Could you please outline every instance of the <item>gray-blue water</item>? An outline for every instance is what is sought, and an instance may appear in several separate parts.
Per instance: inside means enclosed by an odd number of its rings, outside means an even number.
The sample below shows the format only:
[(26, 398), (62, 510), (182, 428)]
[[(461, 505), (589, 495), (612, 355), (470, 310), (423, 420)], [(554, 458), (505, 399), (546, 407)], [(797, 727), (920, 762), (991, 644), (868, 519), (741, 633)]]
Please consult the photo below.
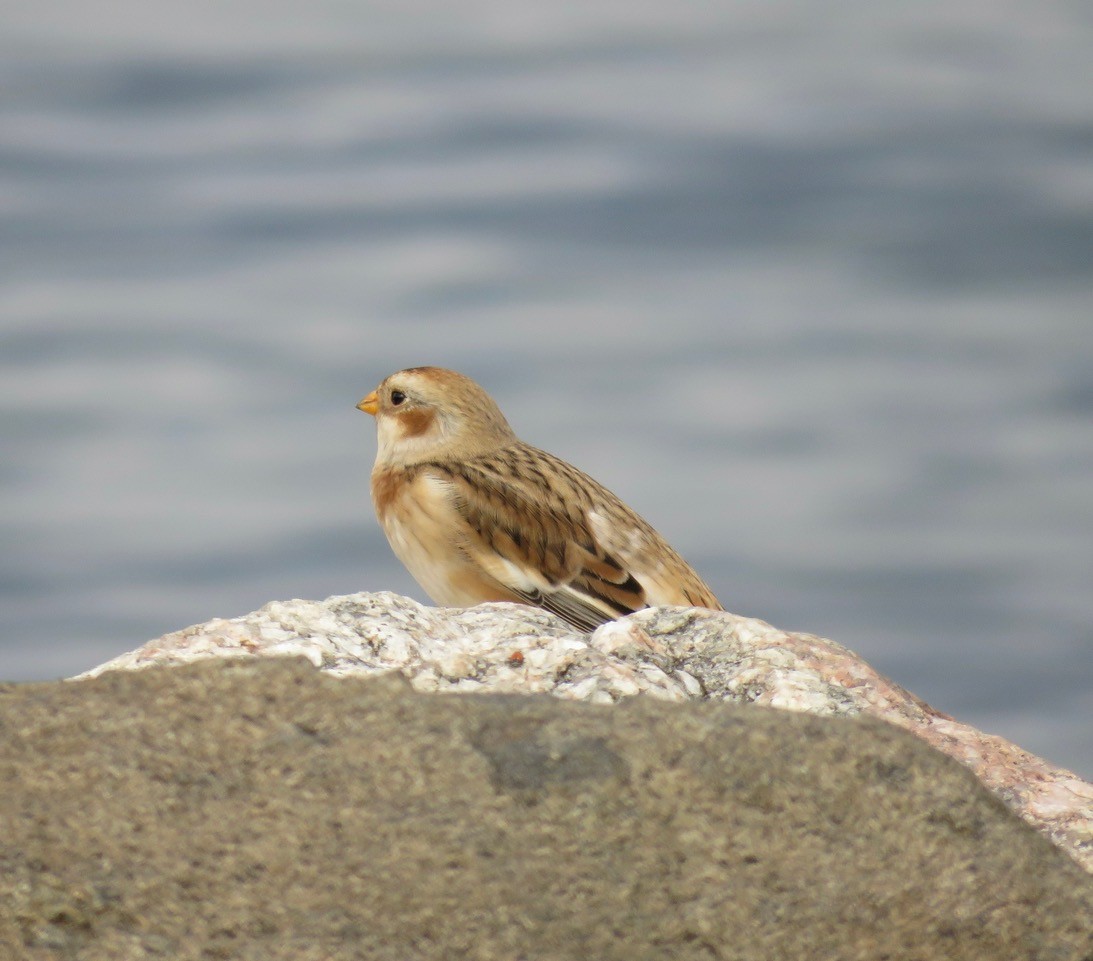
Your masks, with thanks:
[(121, 2), (99, 11), (70, 2), (8, 5), (0, 15), (0, 575), (0, 678), (68, 676), (170, 630), (281, 599), (390, 588), (425, 599), (388, 550), (367, 499), (374, 424), (353, 405), (388, 372), (412, 364), (451, 365), (486, 384), (525, 438), (582, 466), (647, 516), (707, 578), (730, 610), (835, 638), (942, 710), (1093, 776), (1093, 22), (1086, 3), (611, 3), (550, 4), (495, 0), (466, 3)]

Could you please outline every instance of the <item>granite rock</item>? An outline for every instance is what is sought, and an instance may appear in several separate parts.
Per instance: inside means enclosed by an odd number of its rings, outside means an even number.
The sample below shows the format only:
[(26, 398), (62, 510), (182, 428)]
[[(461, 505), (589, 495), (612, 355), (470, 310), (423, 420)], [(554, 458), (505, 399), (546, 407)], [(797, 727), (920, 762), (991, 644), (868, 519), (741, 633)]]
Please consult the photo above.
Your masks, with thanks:
[(90, 672), (88, 676), (157, 664), (176, 664), (214, 656), (298, 655), (339, 677), (399, 671), (420, 691), (547, 693), (563, 698), (608, 704), (640, 693), (670, 701), (711, 700), (758, 704), (822, 716), (873, 716), (902, 727), (964, 764), (1013, 810), (1089, 870), (1093, 870), (1093, 786), (1071, 772), (1051, 764), (1001, 738), (984, 733), (939, 712), (877, 672), (846, 648), (818, 636), (781, 631), (759, 620), (699, 609), (655, 608), (636, 613), (585, 635), (545, 611), (517, 604), (488, 604), (466, 609), (436, 609), (392, 593), (364, 593), (316, 601), (275, 602), (241, 618), (218, 619), (161, 637)]
[[(413, 959), (660, 961), (720, 958), (726, 961), (1088, 961), (1093, 951), (1093, 878), (1004, 806), (968, 769), (902, 729), (866, 716), (821, 717), (752, 704), (694, 703), (656, 633), (648, 656), (619, 645), (620, 628), (601, 636), (619, 673), (599, 690), (630, 689), (620, 678), (651, 675), (678, 703), (636, 696), (609, 707), (542, 696), (462, 696), (416, 693), (403, 678), (333, 678), (300, 659), (250, 657), (134, 672), (112, 671), (82, 682), (7, 686), (0, 690), (0, 813), (0, 957), (21, 961), (225, 958), (241, 961), (407, 961)], [(566, 632), (531, 617), (522, 644), (498, 661), (487, 657), (416, 672), (433, 686), (457, 689), (472, 678), (528, 669), (511, 663), (518, 649), (532, 662)], [(555, 681), (585, 684), (584, 664), (609, 655), (587, 644)], [(376, 633), (366, 642), (397, 658), (395, 635)], [(345, 612), (370, 600), (336, 602)]]

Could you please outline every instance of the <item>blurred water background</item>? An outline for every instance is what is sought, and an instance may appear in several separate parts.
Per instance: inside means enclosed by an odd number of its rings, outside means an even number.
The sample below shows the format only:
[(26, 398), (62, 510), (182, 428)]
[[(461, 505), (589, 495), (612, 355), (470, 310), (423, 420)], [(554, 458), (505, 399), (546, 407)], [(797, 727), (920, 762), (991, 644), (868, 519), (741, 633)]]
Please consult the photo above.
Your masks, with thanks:
[(8, 4), (0, 14), (0, 678), (15, 680), (68, 676), (170, 630), (281, 599), (387, 588), (425, 598), (388, 550), (367, 499), (374, 424), (353, 405), (389, 371), (420, 363), (455, 367), (484, 383), (525, 438), (582, 466), (647, 516), (706, 577), (730, 610), (835, 638), (940, 709), (1093, 777), (1093, 18), (1083, 2), (612, 2), (228, 2), (75, 4)]

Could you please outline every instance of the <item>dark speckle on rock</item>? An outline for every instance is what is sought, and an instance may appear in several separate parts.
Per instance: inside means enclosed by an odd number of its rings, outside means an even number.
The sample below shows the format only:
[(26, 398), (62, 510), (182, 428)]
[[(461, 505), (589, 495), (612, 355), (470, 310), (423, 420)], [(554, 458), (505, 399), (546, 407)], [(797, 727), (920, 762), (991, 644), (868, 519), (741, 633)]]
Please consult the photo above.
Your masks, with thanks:
[(611, 780), (625, 783), (628, 779), (628, 766), (624, 759), (610, 749), (603, 737), (554, 738), (545, 732), (535, 731), (513, 737), (507, 725), (494, 723), (483, 727), (472, 740), (474, 747), (488, 760), (491, 770), (491, 782), (500, 791), (519, 792), (526, 797), (527, 792), (538, 793), (554, 790), (574, 791), (593, 788), (599, 782)]

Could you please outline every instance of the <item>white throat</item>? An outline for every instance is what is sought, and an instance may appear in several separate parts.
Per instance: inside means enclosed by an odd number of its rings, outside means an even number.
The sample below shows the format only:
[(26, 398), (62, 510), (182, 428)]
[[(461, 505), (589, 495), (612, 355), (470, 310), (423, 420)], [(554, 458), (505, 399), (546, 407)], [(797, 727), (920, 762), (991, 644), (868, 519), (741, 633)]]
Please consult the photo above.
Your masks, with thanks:
[(443, 417), (436, 417), (425, 432), (409, 437), (397, 417), (377, 417), (377, 465), (407, 465), (433, 459), (444, 452), (452, 440)]

